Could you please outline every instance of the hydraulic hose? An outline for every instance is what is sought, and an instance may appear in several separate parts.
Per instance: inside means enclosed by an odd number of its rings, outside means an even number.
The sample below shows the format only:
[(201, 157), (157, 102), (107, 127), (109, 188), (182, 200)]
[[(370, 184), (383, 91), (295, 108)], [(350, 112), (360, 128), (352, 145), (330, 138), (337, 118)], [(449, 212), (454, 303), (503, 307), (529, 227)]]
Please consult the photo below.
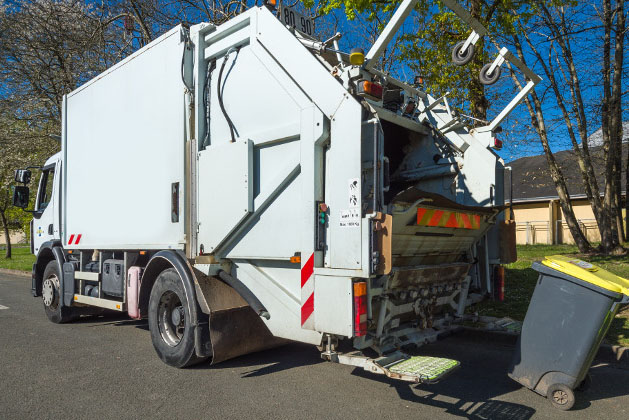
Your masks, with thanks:
[(218, 271), (218, 277), (225, 283), (233, 288), (247, 303), (259, 316), (270, 320), (270, 315), (268, 311), (253, 293), (239, 280), (223, 270)]

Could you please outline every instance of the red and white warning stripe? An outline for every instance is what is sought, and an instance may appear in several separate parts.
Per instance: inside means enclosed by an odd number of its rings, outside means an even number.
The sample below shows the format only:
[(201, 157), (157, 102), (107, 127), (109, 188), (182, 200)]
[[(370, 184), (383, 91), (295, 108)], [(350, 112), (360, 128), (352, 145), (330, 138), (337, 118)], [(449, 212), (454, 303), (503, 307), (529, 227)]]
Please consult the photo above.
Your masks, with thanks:
[[(80, 234), (76, 235), (76, 241), (75, 238), (75, 234), (71, 234), (70, 239), (69, 237), (68, 245), (78, 245), (81, 239), (82, 235), (83, 234)], [(74, 240), (74, 244), (73, 242)]]
[(314, 329), (314, 318), (313, 314), (314, 310), (314, 254), (313, 252), (303, 265), (301, 269), (301, 322), (302, 328), (310, 329)]

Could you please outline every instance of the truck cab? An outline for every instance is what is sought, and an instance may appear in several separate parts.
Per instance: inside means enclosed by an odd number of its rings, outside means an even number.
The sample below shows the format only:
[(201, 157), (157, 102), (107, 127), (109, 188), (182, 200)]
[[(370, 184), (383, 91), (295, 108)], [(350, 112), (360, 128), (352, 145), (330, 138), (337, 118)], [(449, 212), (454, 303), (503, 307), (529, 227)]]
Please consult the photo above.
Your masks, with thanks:
[(38, 183), (33, 214), (31, 240), (33, 253), (37, 255), (44, 244), (49, 243), (60, 242), (61, 211), (59, 199), (61, 195), (61, 154), (57, 153), (51, 157), (46, 161), (41, 169), (41, 174)]

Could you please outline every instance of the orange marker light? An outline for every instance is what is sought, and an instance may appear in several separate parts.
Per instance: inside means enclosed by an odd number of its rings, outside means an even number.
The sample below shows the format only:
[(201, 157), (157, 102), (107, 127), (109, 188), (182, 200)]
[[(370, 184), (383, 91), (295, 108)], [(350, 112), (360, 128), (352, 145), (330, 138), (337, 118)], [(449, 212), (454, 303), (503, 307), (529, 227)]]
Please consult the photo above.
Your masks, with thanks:
[(301, 257), (299, 256), (294, 256), (290, 258), (290, 262), (293, 263), (301, 263)]
[(369, 98), (377, 100), (381, 100), (383, 96), (383, 89), (382, 85), (374, 82), (366, 81), (362, 81), (357, 84), (357, 94), (363, 96), (369, 97)]

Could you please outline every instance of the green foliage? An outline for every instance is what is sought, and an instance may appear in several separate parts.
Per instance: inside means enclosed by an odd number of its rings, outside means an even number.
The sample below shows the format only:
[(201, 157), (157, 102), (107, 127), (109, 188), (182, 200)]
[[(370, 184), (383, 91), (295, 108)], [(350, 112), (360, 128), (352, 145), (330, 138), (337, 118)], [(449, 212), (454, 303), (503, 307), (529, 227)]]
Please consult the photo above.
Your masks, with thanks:
[[(426, 91), (436, 96), (440, 96), (449, 92), (450, 101), (477, 118), (486, 118), (486, 112), (490, 104), (486, 96), (485, 87), (479, 83), (478, 76), (483, 65), (493, 60), (497, 53), (492, 41), (507, 38), (517, 33), (537, 13), (538, 3), (530, 0), (495, 0), (491, 1), (473, 0), (465, 1), (460, 5), (489, 30), (490, 37), (480, 40), (476, 46), (476, 57), (468, 66), (458, 67), (452, 64), (452, 50), (455, 44), (466, 39), (471, 32), (471, 28), (458, 17), (453, 11), (437, 0), (419, 1), (412, 16), (408, 19), (407, 28), (399, 40), (395, 58), (389, 60), (409, 69), (424, 78)], [(340, 0), (323, 0), (318, 3), (323, 14), (342, 9), (349, 20), (354, 20), (358, 14), (365, 17), (367, 21), (378, 21), (381, 28), (385, 25), (389, 17), (400, 4), (401, 0), (388, 1)], [(567, 4), (573, 1), (550, 1), (554, 4)]]

